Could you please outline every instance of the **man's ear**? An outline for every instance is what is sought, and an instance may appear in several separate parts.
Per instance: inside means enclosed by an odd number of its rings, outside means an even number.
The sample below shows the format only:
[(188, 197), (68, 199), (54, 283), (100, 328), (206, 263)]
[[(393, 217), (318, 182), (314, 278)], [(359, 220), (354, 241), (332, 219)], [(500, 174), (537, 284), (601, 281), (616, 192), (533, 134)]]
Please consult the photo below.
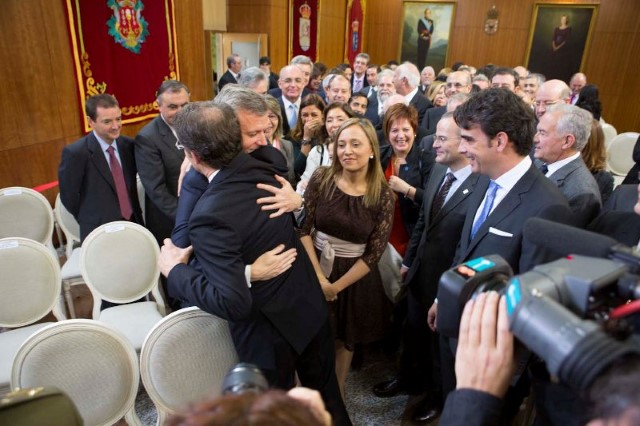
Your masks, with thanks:
[(571, 134), (568, 134), (565, 138), (562, 145), (562, 149), (564, 150), (572, 148), (575, 146), (575, 136)]

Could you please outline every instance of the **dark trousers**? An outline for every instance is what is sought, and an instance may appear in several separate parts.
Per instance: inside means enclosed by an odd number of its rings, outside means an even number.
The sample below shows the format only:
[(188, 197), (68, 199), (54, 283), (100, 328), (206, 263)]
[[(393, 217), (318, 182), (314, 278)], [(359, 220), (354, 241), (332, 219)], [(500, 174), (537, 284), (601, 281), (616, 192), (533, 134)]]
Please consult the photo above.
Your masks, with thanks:
[(436, 334), (429, 329), (427, 321), (429, 307), (424, 304), (409, 291), (407, 297), (408, 310), (406, 323), (403, 332), (403, 350), (400, 363), (400, 377), (418, 392), (428, 391), (437, 400), (433, 401), (441, 404), (441, 379), (439, 355), (439, 342)]
[(294, 373), (297, 372), (301, 385), (316, 390), (321, 394), (327, 409), (332, 416), (335, 425), (352, 425), (340, 393), (335, 371), (335, 353), (334, 338), (328, 318), (316, 335), (299, 356), (283, 338), (276, 339), (274, 344), (278, 370), (262, 370), (272, 387), (290, 389), (294, 384)]

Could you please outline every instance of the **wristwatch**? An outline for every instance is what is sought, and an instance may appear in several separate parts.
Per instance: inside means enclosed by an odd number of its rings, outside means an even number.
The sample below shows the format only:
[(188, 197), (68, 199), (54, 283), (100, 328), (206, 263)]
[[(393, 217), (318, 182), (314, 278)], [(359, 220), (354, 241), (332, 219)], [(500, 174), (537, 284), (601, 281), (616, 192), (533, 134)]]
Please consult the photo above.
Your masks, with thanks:
[(311, 144), (311, 140), (307, 140), (303, 139), (301, 141), (301, 145), (307, 145)]

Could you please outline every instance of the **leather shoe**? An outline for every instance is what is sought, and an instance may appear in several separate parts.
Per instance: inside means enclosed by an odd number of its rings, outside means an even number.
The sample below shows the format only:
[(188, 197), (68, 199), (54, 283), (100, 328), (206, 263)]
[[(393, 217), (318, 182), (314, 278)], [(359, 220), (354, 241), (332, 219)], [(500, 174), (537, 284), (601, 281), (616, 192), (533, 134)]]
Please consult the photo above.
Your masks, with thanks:
[(428, 424), (438, 418), (441, 412), (441, 408), (437, 405), (427, 398), (417, 404), (412, 416), (412, 420), (417, 423), (424, 424)]
[(373, 389), (373, 393), (377, 396), (382, 398), (391, 397), (395, 396), (399, 394), (405, 394), (410, 392), (410, 388), (407, 385), (405, 381), (398, 377), (396, 377), (391, 380), (386, 381), (376, 384)]

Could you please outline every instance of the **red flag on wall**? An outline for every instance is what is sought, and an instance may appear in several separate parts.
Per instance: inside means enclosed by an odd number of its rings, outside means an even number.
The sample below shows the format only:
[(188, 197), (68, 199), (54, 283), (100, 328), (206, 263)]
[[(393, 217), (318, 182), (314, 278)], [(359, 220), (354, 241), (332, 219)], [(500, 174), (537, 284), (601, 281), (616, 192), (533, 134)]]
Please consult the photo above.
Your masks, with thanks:
[(318, 28), (319, 0), (290, 0), (289, 50), (289, 59), (299, 55), (303, 55), (308, 56), (314, 63), (317, 59), (317, 38)]
[(347, 18), (345, 55), (345, 61), (352, 65), (353, 65), (356, 56), (363, 51), (363, 41), (364, 19), (365, 0), (349, 0), (347, 7)]
[(123, 123), (137, 122), (154, 116), (158, 113), (156, 90), (165, 79), (179, 79), (173, 0), (86, 0), (66, 0), (71, 41), (85, 131), (90, 131), (84, 111), (86, 98), (96, 94), (105, 93), (113, 94), (118, 100), (122, 111)]

